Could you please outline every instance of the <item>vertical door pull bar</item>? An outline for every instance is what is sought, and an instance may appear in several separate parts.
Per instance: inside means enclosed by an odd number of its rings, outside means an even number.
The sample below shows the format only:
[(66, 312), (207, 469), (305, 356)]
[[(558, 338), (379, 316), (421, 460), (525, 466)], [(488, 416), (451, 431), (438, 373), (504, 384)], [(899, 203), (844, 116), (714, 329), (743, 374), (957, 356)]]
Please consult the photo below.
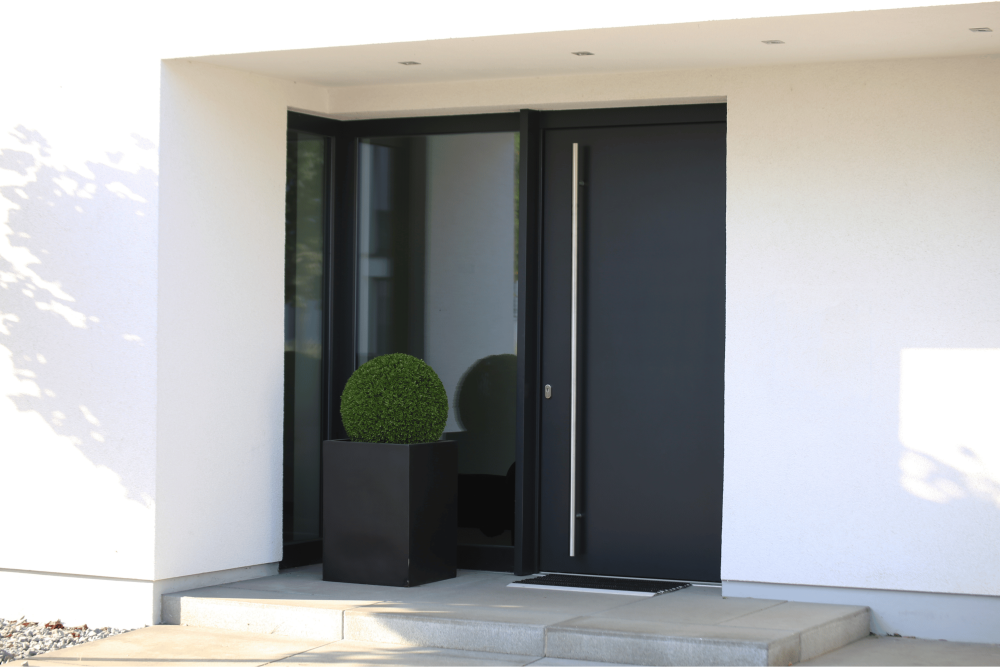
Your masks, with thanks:
[(573, 143), (572, 158), (572, 236), (571, 317), (571, 339), (570, 352), (571, 356), (570, 401), (570, 445), (569, 556), (575, 558), (576, 532), (576, 461), (577, 439), (577, 379), (578, 279), (578, 211), (579, 167), (579, 143)]

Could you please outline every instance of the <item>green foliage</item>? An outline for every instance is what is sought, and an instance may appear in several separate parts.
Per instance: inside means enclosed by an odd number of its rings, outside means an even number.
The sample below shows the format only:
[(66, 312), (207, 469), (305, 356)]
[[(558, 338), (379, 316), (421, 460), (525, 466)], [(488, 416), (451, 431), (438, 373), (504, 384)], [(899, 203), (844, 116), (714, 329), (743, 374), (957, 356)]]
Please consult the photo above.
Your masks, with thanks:
[(343, 423), (351, 440), (362, 442), (406, 444), (437, 441), (444, 430), (448, 415), (448, 398), (442, 382), (432, 368), (421, 360), (407, 354), (397, 353), (377, 357), (359, 367), (347, 382), (341, 400), (341, 414)]

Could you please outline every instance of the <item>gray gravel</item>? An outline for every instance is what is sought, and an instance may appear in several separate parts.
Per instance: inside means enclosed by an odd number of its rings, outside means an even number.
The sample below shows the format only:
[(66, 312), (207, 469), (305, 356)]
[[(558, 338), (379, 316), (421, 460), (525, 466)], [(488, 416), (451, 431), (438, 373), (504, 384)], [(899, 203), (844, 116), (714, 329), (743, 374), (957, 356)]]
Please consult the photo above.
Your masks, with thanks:
[(86, 625), (75, 627), (66, 627), (58, 620), (47, 623), (38, 623), (27, 621), (23, 618), (11, 621), (0, 619), (0, 664), (27, 659), (46, 652), (89, 642), (129, 631), (124, 629), (104, 628), (90, 628)]

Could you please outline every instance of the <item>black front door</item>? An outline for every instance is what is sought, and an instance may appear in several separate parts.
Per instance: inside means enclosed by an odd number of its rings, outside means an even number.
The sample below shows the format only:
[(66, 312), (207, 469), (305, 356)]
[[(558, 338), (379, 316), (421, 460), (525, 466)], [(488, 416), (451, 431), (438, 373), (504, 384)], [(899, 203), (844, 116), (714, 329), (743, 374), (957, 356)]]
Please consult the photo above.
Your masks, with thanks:
[[(547, 130), (544, 137), (541, 383), (551, 387), (550, 398), (542, 398), (540, 440), (540, 570), (544, 571), (719, 582), (722, 516), (726, 226), (725, 189), (726, 128), (724, 122), (668, 125)], [(576, 444), (571, 443), (574, 337), (576, 352)], [(576, 307), (574, 316), (574, 179), (577, 183)]]

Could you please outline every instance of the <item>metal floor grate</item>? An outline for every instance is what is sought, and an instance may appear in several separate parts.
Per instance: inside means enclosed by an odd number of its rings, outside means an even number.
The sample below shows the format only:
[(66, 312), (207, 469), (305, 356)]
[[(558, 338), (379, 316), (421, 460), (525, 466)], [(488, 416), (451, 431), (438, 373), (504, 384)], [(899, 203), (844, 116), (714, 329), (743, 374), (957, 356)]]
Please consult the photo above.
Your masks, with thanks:
[(677, 591), (691, 586), (691, 584), (671, 581), (616, 578), (561, 574), (549, 574), (510, 583), (507, 587), (560, 590), (569, 590), (643, 596), (650, 596)]

